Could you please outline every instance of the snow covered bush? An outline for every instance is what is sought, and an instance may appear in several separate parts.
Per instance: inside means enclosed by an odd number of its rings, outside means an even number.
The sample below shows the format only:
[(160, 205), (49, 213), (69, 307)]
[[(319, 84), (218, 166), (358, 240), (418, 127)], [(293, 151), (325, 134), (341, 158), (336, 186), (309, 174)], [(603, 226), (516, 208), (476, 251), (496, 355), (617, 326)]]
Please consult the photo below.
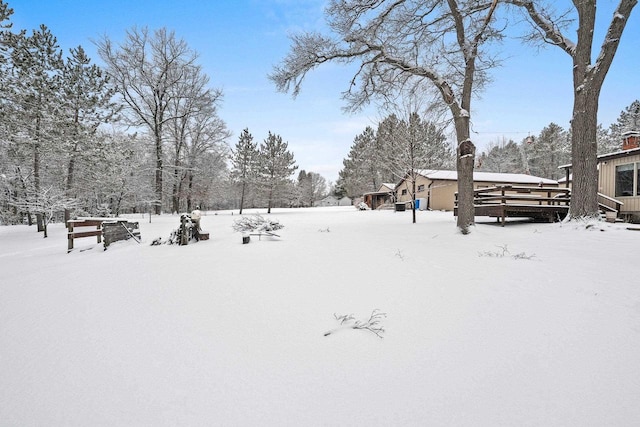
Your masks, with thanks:
[(359, 202), (356, 206), (357, 209), (362, 211), (363, 210), (370, 210), (369, 206), (364, 202)]
[(276, 219), (266, 219), (258, 214), (250, 216), (246, 216), (234, 221), (232, 227), (234, 231), (245, 233), (258, 233), (273, 234), (273, 232), (285, 227)]

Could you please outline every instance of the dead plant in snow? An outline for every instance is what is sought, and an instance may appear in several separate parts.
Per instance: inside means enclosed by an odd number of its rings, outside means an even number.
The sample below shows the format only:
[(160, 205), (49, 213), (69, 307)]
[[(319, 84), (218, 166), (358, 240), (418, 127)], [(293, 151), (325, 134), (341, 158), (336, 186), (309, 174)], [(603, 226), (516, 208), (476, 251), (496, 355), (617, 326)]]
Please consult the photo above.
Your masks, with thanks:
[(368, 320), (356, 320), (353, 314), (345, 315), (338, 315), (334, 313), (334, 317), (340, 324), (340, 326), (325, 333), (324, 337), (343, 329), (367, 330), (382, 339), (385, 331), (380, 322), (386, 317), (386, 313), (381, 312), (379, 309), (374, 309), (371, 314)]

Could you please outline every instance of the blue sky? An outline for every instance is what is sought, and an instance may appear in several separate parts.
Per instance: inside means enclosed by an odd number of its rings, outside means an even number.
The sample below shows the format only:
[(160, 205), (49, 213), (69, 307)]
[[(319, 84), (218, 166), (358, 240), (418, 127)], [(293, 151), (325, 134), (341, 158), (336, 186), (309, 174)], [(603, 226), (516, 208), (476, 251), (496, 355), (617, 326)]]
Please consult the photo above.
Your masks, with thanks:
[[(343, 113), (341, 95), (352, 76), (352, 69), (330, 64), (309, 73), (300, 95), (294, 100), (290, 95), (277, 92), (266, 76), (289, 49), (288, 35), (294, 31), (324, 29), (323, 0), (101, 0), (6, 0), (14, 10), (14, 28), (31, 30), (43, 23), (49, 27), (66, 53), (69, 48), (82, 45), (96, 64), (102, 64), (93, 43), (104, 35), (115, 41), (122, 40), (126, 30), (134, 26), (152, 29), (163, 27), (172, 30), (200, 55), (200, 61), (213, 86), (223, 89), (224, 99), (220, 112), (233, 134), (228, 144), (234, 146), (242, 129), (247, 127), (257, 141), (265, 140), (268, 131), (281, 135), (295, 156), (299, 168), (319, 173), (334, 182), (354, 139), (368, 125), (374, 126), (384, 114), (373, 107), (353, 115)], [(536, 49), (511, 43), (504, 46), (505, 64), (493, 73), (494, 82), (472, 105), (472, 138), (481, 151), (488, 143), (504, 138), (519, 141), (529, 134), (536, 135), (552, 121), (568, 129), (573, 103), (570, 57), (556, 48)], [(599, 122), (607, 126), (616, 119), (624, 108), (640, 97), (640, 10), (634, 10), (615, 59), (604, 84), (600, 101)], [(598, 29), (601, 34), (608, 25), (616, 0), (600, 0)]]

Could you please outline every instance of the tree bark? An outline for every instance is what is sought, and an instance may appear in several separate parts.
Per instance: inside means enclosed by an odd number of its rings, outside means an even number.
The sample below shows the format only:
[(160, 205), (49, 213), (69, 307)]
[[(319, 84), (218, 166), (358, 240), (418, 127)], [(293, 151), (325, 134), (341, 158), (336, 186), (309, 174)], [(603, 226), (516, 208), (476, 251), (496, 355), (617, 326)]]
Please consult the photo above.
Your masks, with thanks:
[(572, 132), (571, 136), (573, 173), (572, 188), (572, 197), (570, 209), (571, 218), (583, 218), (594, 217), (598, 215), (598, 203), (597, 199), (598, 187), (597, 158), (597, 148), (596, 137), (597, 127), (598, 93), (592, 94), (586, 88), (575, 92), (574, 101), (574, 114), (572, 122)]
[(469, 119), (468, 115), (458, 114), (454, 117), (455, 123), (456, 135), (458, 139), (458, 143), (456, 153), (456, 161), (458, 189), (458, 207), (457, 226), (464, 235), (470, 232), (469, 227), (475, 224), (475, 209), (473, 199), (473, 193), (474, 189), (473, 180), (473, 175), (475, 160), (475, 145), (469, 140)]

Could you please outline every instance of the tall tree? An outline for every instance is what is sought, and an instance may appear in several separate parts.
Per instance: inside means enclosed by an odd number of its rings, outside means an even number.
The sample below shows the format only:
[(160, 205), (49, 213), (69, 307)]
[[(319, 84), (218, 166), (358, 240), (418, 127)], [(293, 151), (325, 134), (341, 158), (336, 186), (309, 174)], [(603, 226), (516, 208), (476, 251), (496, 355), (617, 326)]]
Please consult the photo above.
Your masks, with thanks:
[(62, 69), (62, 89), (63, 101), (62, 110), (64, 119), (67, 125), (64, 130), (62, 141), (62, 150), (66, 156), (66, 171), (65, 188), (68, 193), (73, 189), (77, 164), (79, 160), (90, 160), (95, 155), (95, 148), (94, 137), (99, 126), (110, 122), (119, 109), (111, 100), (114, 93), (113, 88), (109, 83), (109, 79), (97, 65), (92, 64), (82, 47), (78, 46), (77, 48), (71, 49)]
[(271, 209), (276, 201), (280, 198), (289, 185), (289, 179), (297, 168), (293, 154), (288, 149), (288, 143), (283, 141), (281, 136), (269, 132), (267, 137), (260, 146), (259, 151), (259, 175), (260, 183), (265, 193), (268, 208), (267, 213), (271, 213)]
[(253, 137), (246, 127), (241, 133), (235, 147), (232, 151), (231, 164), (231, 177), (234, 183), (239, 187), (240, 193), (240, 209), (239, 213), (242, 214), (245, 202), (245, 198), (251, 186), (255, 183), (258, 170), (259, 153), (257, 145), (257, 142), (253, 142)]
[(315, 201), (320, 199), (327, 193), (327, 186), (326, 179), (319, 174), (314, 172), (306, 172), (305, 170), (301, 170), (298, 175), (297, 187), (299, 200), (299, 205), (303, 206), (312, 207), (314, 206)]
[[(619, 0), (601, 44), (599, 52), (594, 52), (594, 32), (596, 24), (596, 0), (573, 0), (573, 10), (556, 13), (557, 5), (538, 0), (504, 0), (521, 8), (529, 19), (533, 28), (528, 40), (557, 46), (571, 57), (572, 63), (574, 101), (571, 124), (572, 182), (571, 218), (594, 217), (598, 216), (598, 205), (597, 194), (598, 188), (597, 165), (597, 117), (600, 92), (606, 76), (613, 61), (626, 25), (637, 0)], [(570, 29), (577, 29), (577, 38), (574, 42), (565, 33)], [(572, 14), (577, 17), (577, 22), (566, 18)]]
[(491, 26), (498, 1), (414, 0), (383, 0), (368, 2), (356, 0), (331, 0), (326, 11), (326, 17), (335, 37), (330, 37), (315, 33), (294, 34), (290, 52), (270, 76), (278, 89), (298, 94), (306, 73), (325, 62), (360, 63), (345, 96), (350, 109), (358, 109), (374, 98), (388, 99), (403, 89), (408, 90), (429, 86), (437, 91), (444, 106), (448, 109), (453, 120), (458, 144), (457, 155), (459, 202), (457, 225), (465, 235), (474, 221), (473, 188), (473, 172), (475, 147), (470, 140), (471, 99), (473, 94), (482, 88), (487, 79), (487, 71), (496, 66), (494, 59), (481, 49), (484, 43), (501, 38), (501, 33)]
[[(223, 93), (219, 90), (213, 90), (208, 87), (209, 78), (202, 70), (200, 66), (194, 65), (185, 68), (179, 82), (174, 85), (173, 92), (168, 108), (168, 115), (173, 118), (168, 122), (168, 135), (173, 145), (171, 154), (173, 163), (172, 211), (177, 213), (180, 209), (180, 203), (183, 192), (183, 187), (191, 188), (194, 170), (192, 167), (197, 158), (192, 156), (197, 153), (192, 149), (195, 142), (193, 136), (207, 136), (221, 141), (228, 137), (226, 126), (217, 115), (217, 107), (221, 100)], [(191, 210), (189, 205), (186, 210)], [(197, 126), (197, 132), (193, 127)]]
[(39, 195), (43, 170), (43, 155), (52, 151), (61, 131), (59, 126), (61, 114), (60, 110), (62, 102), (61, 92), (62, 52), (59, 48), (56, 38), (45, 25), (41, 25), (38, 30), (34, 30), (29, 37), (24, 31), (12, 37), (13, 91), (12, 95), (14, 108), (12, 112), (17, 123), (17, 135), (21, 145), (28, 147), (32, 160), (31, 172), (34, 194)]
[(164, 28), (159, 29), (150, 34), (147, 28), (138, 29), (134, 27), (126, 32), (125, 40), (118, 47), (106, 36), (97, 43), (99, 53), (106, 65), (107, 71), (127, 107), (127, 118), (132, 126), (146, 126), (153, 137), (155, 160), (155, 177), (154, 181), (156, 198), (155, 213), (160, 214), (162, 210), (164, 162), (165, 161), (164, 146), (167, 123), (177, 118), (175, 111), (170, 109), (172, 102), (185, 94), (179, 90), (190, 69), (195, 66), (198, 55), (190, 49), (184, 40), (176, 38), (175, 33)]
[[(380, 151), (383, 156), (381, 160), (393, 174), (394, 182), (403, 179), (408, 193), (412, 198), (413, 206), (415, 206), (416, 193), (416, 184), (420, 169), (437, 169), (445, 165), (447, 161), (453, 157), (451, 150), (447, 150), (445, 136), (433, 123), (422, 119), (418, 113), (412, 111), (406, 120), (402, 120), (391, 130), (387, 128), (386, 132), (378, 132)], [(412, 222), (416, 223), (416, 211), (412, 209)]]
[(343, 161), (343, 168), (339, 173), (339, 179), (341, 187), (346, 191), (346, 195), (350, 197), (358, 197), (366, 192), (378, 190), (381, 183), (381, 172), (383, 172), (383, 166), (378, 162), (376, 133), (373, 128), (367, 126), (363, 132), (355, 137), (347, 157)]

